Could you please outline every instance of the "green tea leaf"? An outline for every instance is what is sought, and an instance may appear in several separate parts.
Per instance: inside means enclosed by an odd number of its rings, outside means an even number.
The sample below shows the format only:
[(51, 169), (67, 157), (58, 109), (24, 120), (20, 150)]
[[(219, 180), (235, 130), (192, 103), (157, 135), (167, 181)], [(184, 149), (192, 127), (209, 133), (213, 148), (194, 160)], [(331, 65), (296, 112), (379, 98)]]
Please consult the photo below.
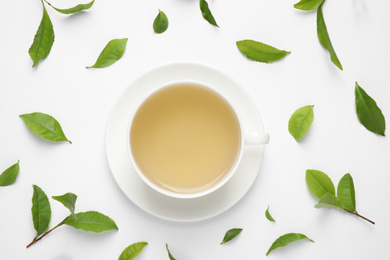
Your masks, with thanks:
[(114, 63), (120, 59), (123, 55), (125, 51), (128, 38), (125, 38), (121, 39), (114, 39), (109, 42), (102, 51), (94, 65), (85, 68), (103, 68), (113, 64)]
[(37, 232), (36, 238), (47, 230), (49, 226), (51, 217), (51, 212), (50, 203), (46, 195), (42, 190), (42, 189), (35, 185), (33, 185), (33, 192), (34, 190), (32, 201), (32, 210), (31, 208), (34, 227)]
[(41, 137), (51, 141), (66, 141), (72, 143), (65, 136), (61, 127), (58, 121), (50, 115), (38, 112), (27, 114), (19, 115), (24, 121), (27, 127), (35, 134)]
[(309, 129), (312, 123), (314, 118), (313, 105), (309, 105), (300, 108), (295, 111), (290, 118), (288, 125), (288, 129), (290, 133), (295, 139), (296, 141), (300, 141), (305, 135)]
[(139, 243), (134, 243), (129, 246), (123, 250), (121, 254), (118, 259), (119, 260), (132, 260), (136, 258), (142, 251), (144, 247), (149, 243), (145, 242), (137, 242)]
[(0, 186), (7, 186), (12, 184), (15, 182), (19, 172), (20, 167), (19, 166), (19, 160), (18, 162), (6, 169), (0, 176)]
[(208, 4), (206, 0), (200, 0), (200, 8), (203, 16), (205, 20), (206, 20), (211, 24), (217, 27), (219, 27), (216, 22), (215, 19), (212, 14), (209, 8)]
[(276, 222), (275, 221), (269, 212), (269, 205), (265, 213), (265, 215), (268, 220), (272, 222)]
[(323, 0), (301, 0), (301, 1), (295, 4), (294, 7), (294, 8), (307, 11), (316, 9), (325, 1)]
[(242, 230), (241, 228), (233, 228), (235, 229), (231, 229), (227, 231), (224, 237), (222, 242), (220, 243), (223, 244), (230, 241), (240, 234)]
[(167, 244), (166, 243), (166, 247), (168, 254), (170, 260), (176, 260), (176, 258), (174, 258), (170, 252), (170, 251)]
[(283, 58), (290, 53), (290, 52), (278, 49), (263, 43), (252, 40), (244, 40), (240, 41), (237, 41), (236, 44), (241, 53), (245, 55), (248, 58), (252, 60), (260, 62), (269, 63), (279, 60)]
[(58, 201), (64, 205), (64, 206), (70, 210), (72, 216), (74, 217), (75, 205), (77, 199), (77, 195), (76, 195), (72, 193), (67, 193), (61, 196), (52, 196), (52, 198)]
[(163, 11), (159, 10), (159, 12), (155, 19), (153, 24), (153, 28), (155, 32), (155, 33), (160, 34), (166, 31), (168, 27), (169, 21), (168, 23), (168, 19), (166, 15)]
[(335, 188), (333, 183), (329, 177), (324, 173), (320, 171), (316, 170), (312, 170), (308, 169), (306, 172), (306, 182), (309, 189), (314, 195), (320, 199), (327, 193), (329, 193), (333, 195), (335, 195)]
[(344, 207), (346, 209), (355, 213), (356, 209), (355, 192), (353, 180), (350, 174), (348, 173), (343, 176), (339, 182), (337, 189), (337, 196), (341, 202), (341, 203)]
[(274, 242), (271, 246), (266, 254), (267, 255), (272, 251), (278, 248), (283, 247), (293, 242), (298, 241), (304, 239), (314, 242), (314, 241), (307, 237), (306, 235), (298, 233), (289, 233), (282, 236), (281, 236), (277, 239)]
[(322, 5), (324, 4), (322, 4), (318, 7), (317, 12), (317, 31), (318, 39), (325, 49), (327, 49), (330, 55), (331, 61), (341, 70), (343, 70), (342, 66), (336, 54), (331, 42), (324, 19), (322, 9)]
[(65, 224), (73, 227), (77, 229), (80, 229), (85, 231), (89, 231), (93, 232), (98, 233), (105, 231), (114, 230), (118, 230), (118, 228), (113, 220), (107, 216), (101, 213), (94, 211), (87, 211), (89, 212), (84, 212), (78, 213), (74, 216), (77, 218), (69, 218), (63, 223)]
[(52, 8), (59, 12), (63, 14), (73, 14), (81, 12), (85, 10), (86, 10), (90, 9), (93, 5), (95, 0), (92, 1), (86, 4), (80, 4), (71, 8), (64, 9), (60, 9), (53, 6), (47, 2)]
[(49, 16), (43, 3), (42, 2), (43, 8), (43, 16), (41, 20), (40, 24), (36, 33), (32, 44), (29, 50), (29, 54), (33, 62), (33, 68), (38, 64), (40, 60), (46, 58), (50, 52), (54, 41), (54, 32), (52, 23)]
[(319, 201), (315, 206), (315, 208), (338, 208), (343, 210), (342, 204), (341, 203), (339, 199), (334, 195), (328, 192), (323, 196), (321, 197)]
[(356, 112), (361, 123), (366, 129), (372, 132), (380, 135), (385, 136), (385, 130), (386, 126), (385, 119), (380, 108), (379, 108), (374, 100), (359, 86), (357, 82), (356, 83), (355, 92)]

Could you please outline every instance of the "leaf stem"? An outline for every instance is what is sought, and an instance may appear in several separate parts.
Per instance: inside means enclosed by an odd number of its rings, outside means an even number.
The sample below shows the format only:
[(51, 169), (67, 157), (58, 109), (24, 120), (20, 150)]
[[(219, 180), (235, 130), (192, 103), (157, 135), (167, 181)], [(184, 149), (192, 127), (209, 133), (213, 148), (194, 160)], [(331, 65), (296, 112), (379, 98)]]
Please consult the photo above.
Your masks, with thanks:
[(65, 223), (66, 220), (72, 216), (67, 216), (66, 218), (57, 225), (51, 229), (42, 234), (41, 236), (34, 238), (32, 242), (25, 247), (28, 248), (37, 242), (50, 233)]
[(353, 212), (346, 209), (343, 209), (346, 211), (365, 220), (374, 225), (375, 225), (375, 222), (361, 215), (356, 212)]

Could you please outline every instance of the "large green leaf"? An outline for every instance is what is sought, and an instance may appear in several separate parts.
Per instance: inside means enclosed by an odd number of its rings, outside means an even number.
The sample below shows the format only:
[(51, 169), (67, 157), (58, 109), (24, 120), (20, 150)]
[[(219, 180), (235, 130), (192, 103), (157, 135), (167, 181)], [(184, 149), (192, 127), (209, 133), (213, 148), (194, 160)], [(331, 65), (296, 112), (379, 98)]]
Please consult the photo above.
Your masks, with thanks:
[(95, 0), (94, 0), (90, 2), (85, 4), (80, 4), (76, 6), (70, 8), (64, 9), (60, 9), (55, 7), (50, 4), (51, 7), (57, 11), (63, 14), (73, 14), (81, 12), (85, 10), (86, 10), (90, 9), (93, 5)]
[(103, 68), (108, 66), (111, 65), (119, 60), (123, 55), (125, 51), (128, 38), (124, 38), (122, 39), (114, 39), (108, 42), (108, 43), (102, 51), (94, 65), (87, 67), (88, 68)]
[(138, 242), (132, 244), (123, 250), (121, 254), (118, 259), (119, 260), (132, 260), (136, 258), (142, 251), (144, 247), (149, 243), (145, 242)]
[(282, 236), (281, 236), (273, 242), (273, 243), (266, 254), (267, 255), (272, 251), (278, 248), (283, 247), (293, 242), (298, 241), (304, 239), (314, 242), (314, 241), (307, 237), (306, 235), (298, 233), (289, 233)]
[(107, 216), (101, 213), (94, 211), (89, 211), (87, 212), (83, 212), (75, 214), (75, 217), (71, 217), (67, 219), (64, 223), (65, 224), (73, 227), (77, 229), (80, 229), (85, 231), (89, 231), (93, 232), (98, 233), (105, 231), (114, 230), (118, 230), (117, 226), (113, 220)]
[(40, 189), (37, 185), (33, 185), (32, 207), (31, 212), (32, 210), (32, 215), (34, 227), (37, 232), (36, 238), (47, 230), (49, 226), (51, 217), (51, 212), (50, 203), (46, 195), (41, 188)]
[(65, 207), (69, 209), (73, 217), (74, 215), (76, 199), (77, 201), (77, 195), (76, 195), (72, 193), (66, 193), (66, 194), (59, 196), (52, 196), (52, 198), (58, 201), (64, 205)]
[(33, 62), (33, 68), (38, 64), (40, 60), (46, 58), (50, 52), (54, 41), (54, 32), (52, 23), (49, 16), (43, 3), (42, 2), (43, 8), (43, 16), (41, 20), (40, 24), (36, 33), (32, 44), (29, 50), (29, 54)]
[(356, 209), (355, 192), (353, 180), (350, 174), (346, 173), (341, 179), (338, 184), (337, 191), (337, 196), (341, 202), (344, 208), (355, 213)]
[(241, 53), (245, 55), (248, 58), (252, 60), (260, 62), (269, 63), (279, 60), (283, 58), (290, 53), (290, 52), (278, 49), (269, 45), (257, 41), (251, 40), (240, 40), (242, 41), (237, 41), (236, 44)]
[(381, 110), (377, 105), (375, 101), (359, 86), (356, 81), (355, 92), (356, 112), (360, 122), (366, 129), (374, 133), (384, 136), (385, 132), (386, 125), (384, 116)]
[(328, 192), (323, 196), (322, 196), (318, 203), (314, 206), (317, 208), (338, 208), (343, 210), (342, 204), (341, 203), (339, 199), (334, 195)]
[(155, 32), (155, 33), (160, 34), (166, 31), (168, 27), (169, 21), (168, 23), (168, 19), (166, 15), (163, 11), (159, 10), (159, 12), (155, 19), (153, 23), (153, 28)]
[(306, 172), (306, 182), (309, 189), (314, 195), (320, 199), (328, 192), (333, 195), (335, 195), (335, 188), (333, 183), (329, 177), (323, 172), (316, 170), (308, 169)]
[(305, 135), (309, 129), (314, 119), (313, 105), (309, 105), (300, 108), (295, 111), (290, 118), (288, 124), (288, 129), (291, 135), (298, 141), (300, 141)]
[(317, 9), (324, 1), (325, 0), (301, 0), (301, 1), (295, 4), (294, 7), (297, 9), (308, 11)]
[(222, 242), (219, 244), (223, 244), (232, 240), (241, 233), (242, 229), (240, 228), (235, 228), (231, 229), (226, 232)]
[(202, 14), (202, 15), (204, 18), (206, 20), (211, 24), (217, 27), (219, 27), (216, 22), (215, 19), (212, 14), (209, 8), (208, 4), (206, 0), (200, 0), (200, 7)]
[(38, 112), (27, 114), (19, 115), (24, 121), (27, 127), (35, 134), (41, 137), (51, 141), (66, 141), (72, 143), (66, 137), (58, 121), (50, 115)]
[(330, 55), (331, 61), (341, 70), (343, 70), (342, 66), (337, 56), (330, 39), (324, 19), (322, 9), (323, 3), (318, 7), (317, 12), (317, 31), (318, 39), (325, 49), (327, 49)]
[(6, 169), (0, 176), (0, 186), (7, 186), (12, 184), (15, 182), (19, 172), (20, 167), (19, 166), (19, 160), (18, 162)]

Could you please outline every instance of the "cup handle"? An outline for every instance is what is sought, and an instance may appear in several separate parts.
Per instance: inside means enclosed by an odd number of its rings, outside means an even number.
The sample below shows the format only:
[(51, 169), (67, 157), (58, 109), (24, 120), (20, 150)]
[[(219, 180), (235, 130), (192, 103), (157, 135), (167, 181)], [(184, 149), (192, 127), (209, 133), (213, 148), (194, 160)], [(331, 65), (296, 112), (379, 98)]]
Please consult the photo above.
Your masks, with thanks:
[(263, 145), (268, 143), (270, 138), (268, 133), (262, 133), (254, 132), (245, 135), (245, 144), (248, 145)]

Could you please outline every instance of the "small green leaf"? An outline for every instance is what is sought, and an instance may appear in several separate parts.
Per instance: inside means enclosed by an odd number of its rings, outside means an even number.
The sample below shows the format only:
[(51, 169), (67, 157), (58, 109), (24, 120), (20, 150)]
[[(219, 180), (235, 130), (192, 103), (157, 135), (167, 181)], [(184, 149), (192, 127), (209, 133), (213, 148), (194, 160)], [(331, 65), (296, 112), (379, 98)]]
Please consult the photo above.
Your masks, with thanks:
[(265, 213), (265, 215), (268, 220), (272, 222), (276, 222), (275, 221), (269, 212), (269, 205)]
[(278, 49), (263, 43), (252, 40), (240, 40), (242, 41), (237, 41), (236, 44), (240, 52), (246, 56), (248, 58), (252, 60), (260, 62), (269, 63), (279, 60), (283, 58), (290, 53), (290, 52)]
[(206, 20), (212, 25), (219, 27), (216, 22), (215, 19), (212, 14), (209, 8), (208, 4), (206, 0), (200, 0), (200, 8), (203, 16), (205, 20)]
[(120, 59), (123, 55), (125, 51), (128, 38), (125, 38), (121, 39), (114, 39), (109, 42), (102, 51), (94, 65), (85, 68), (103, 68), (113, 64), (114, 63)]
[(290, 133), (296, 140), (296, 141), (300, 141), (305, 135), (309, 129), (312, 123), (314, 118), (313, 105), (309, 105), (300, 108), (295, 111), (290, 118), (288, 125), (288, 129)]
[(64, 205), (65, 207), (69, 209), (73, 217), (74, 217), (75, 205), (77, 199), (77, 195), (76, 195), (72, 193), (67, 193), (61, 196), (52, 196), (52, 198), (58, 201)]
[(139, 243), (134, 243), (129, 246), (123, 250), (121, 254), (118, 259), (119, 260), (132, 260), (136, 258), (142, 251), (145, 246), (149, 244), (146, 242), (137, 242)]
[(36, 135), (51, 141), (66, 141), (72, 143), (65, 136), (61, 127), (58, 121), (50, 115), (38, 112), (27, 114), (19, 115), (24, 121), (27, 127)]
[(49, 16), (43, 3), (42, 2), (43, 8), (43, 16), (41, 20), (40, 24), (36, 33), (32, 44), (29, 50), (29, 54), (33, 62), (33, 68), (38, 64), (40, 60), (46, 58), (50, 52), (54, 41), (54, 32), (52, 23)]
[(166, 15), (163, 11), (159, 10), (159, 12), (155, 19), (153, 24), (153, 28), (155, 32), (155, 33), (160, 34), (166, 31), (168, 27), (169, 21), (168, 23), (168, 19)]
[(15, 182), (19, 172), (20, 167), (19, 166), (19, 160), (18, 162), (6, 169), (0, 176), (0, 186), (7, 186), (12, 184)]
[(55, 7), (50, 4), (49, 5), (54, 9), (59, 12), (63, 14), (73, 14), (81, 12), (85, 10), (86, 10), (90, 9), (93, 5), (95, 0), (92, 1), (86, 4), (80, 4), (71, 8), (64, 9), (60, 9)]
[(309, 189), (314, 195), (320, 199), (327, 193), (329, 193), (333, 195), (335, 195), (335, 188), (333, 183), (329, 177), (324, 173), (320, 171), (316, 170), (312, 170), (308, 169), (306, 172), (306, 182)]
[(227, 231), (223, 239), (223, 241), (219, 244), (223, 244), (230, 241), (240, 234), (242, 230), (241, 228), (233, 228), (235, 229), (231, 229)]
[(114, 230), (118, 230), (118, 228), (113, 220), (107, 216), (101, 213), (94, 211), (90, 211), (86, 212), (77, 213), (74, 218), (69, 218), (63, 223), (65, 224), (73, 227), (77, 229), (80, 229), (85, 231), (89, 231), (93, 232), (98, 233), (105, 231)]
[(168, 254), (170, 260), (176, 260), (176, 258), (174, 258), (170, 252), (170, 251), (167, 244), (166, 243), (166, 247)]
[(374, 100), (359, 86), (357, 82), (356, 83), (355, 92), (356, 112), (361, 123), (366, 129), (372, 132), (380, 135), (385, 136), (385, 130), (386, 126), (385, 119), (380, 108), (379, 108)]
[(317, 12), (317, 31), (318, 39), (325, 49), (327, 49), (330, 55), (331, 61), (341, 70), (343, 70), (342, 66), (340, 62), (332, 45), (323, 16), (322, 7), (323, 3), (318, 7)]
[(50, 203), (46, 195), (42, 190), (42, 189), (35, 185), (33, 185), (33, 191), (34, 191), (32, 199), (32, 210), (31, 208), (34, 227), (37, 232), (36, 238), (40, 235), (42, 234), (48, 229), (51, 217), (51, 212)]
[(350, 174), (348, 173), (343, 176), (339, 182), (337, 189), (337, 196), (339, 199), (344, 208), (355, 213), (356, 209), (355, 192), (353, 180)]
[(295, 4), (294, 7), (294, 8), (307, 11), (313, 10), (318, 8), (324, 1), (325, 0), (301, 0), (301, 1)]
[(321, 197), (319, 201), (315, 206), (315, 208), (338, 208), (344, 210), (340, 201), (336, 196), (328, 192), (323, 196)]
[(314, 241), (307, 237), (306, 235), (298, 233), (289, 233), (282, 236), (281, 236), (277, 239), (274, 242), (271, 246), (266, 254), (267, 255), (272, 251), (278, 248), (283, 247), (293, 242), (298, 241), (304, 239), (314, 242)]

